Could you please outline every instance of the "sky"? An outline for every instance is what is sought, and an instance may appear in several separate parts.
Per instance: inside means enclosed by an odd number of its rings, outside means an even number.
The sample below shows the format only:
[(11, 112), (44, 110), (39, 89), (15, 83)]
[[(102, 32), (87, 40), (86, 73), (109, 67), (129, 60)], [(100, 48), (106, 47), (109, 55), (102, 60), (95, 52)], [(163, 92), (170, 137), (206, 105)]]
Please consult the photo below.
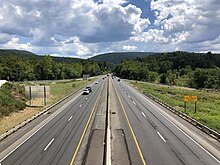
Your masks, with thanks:
[(30, 51), (39, 54), (49, 54), (53, 56), (60, 56), (82, 58), (88, 58), (98, 54), (110, 52), (125, 52), (129, 51), (142, 52), (169, 52), (178, 51), (201, 52), (207, 52), (220, 53), (220, 0), (0, 0), (0, 49), (17, 49)]

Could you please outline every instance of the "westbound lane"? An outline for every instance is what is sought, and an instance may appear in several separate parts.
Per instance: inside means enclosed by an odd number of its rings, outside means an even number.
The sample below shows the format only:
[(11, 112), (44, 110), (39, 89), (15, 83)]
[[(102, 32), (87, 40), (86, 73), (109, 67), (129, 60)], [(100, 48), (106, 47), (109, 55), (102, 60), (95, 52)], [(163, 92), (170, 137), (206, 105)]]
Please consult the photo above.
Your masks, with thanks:
[(26, 140), (20, 144), (18, 148), (14, 148), (11, 153), (2, 158), (0, 163), (3, 165), (12, 164), (20, 164), (24, 165), (35, 164), (69, 164), (76, 149), (89, 117), (96, 101), (100, 93), (103, 88), (104, 83), (94, 84), (93, 91), (90, 95), (81, 95), (72, 102), (70, 101), (68, 105), (62, 108), (56, 116), (47, 122), (35, 132)]
[[(219, 156), (220, 151), (218, 147), (213, 144), (211, 144), (197, 135), (198, 133), (192, 131), (194, 130), (187, 127), (190, 125), (184, 125), (184, 122), (178, 122), (179, 118), (175, 116), (176, 120), (171, 119), (170, 115), (166, 111), (162, 110), (163, 108), (153, 102), (145, 97), (129, 86), (121, 82), (114, 81), (115, 88), (122, 103), (130, 122), (133, 129), (142, 153), (146, 164), (167, 164), (171, 165), (184, 164), (214, 164), (219, 164)], [(195, 140), (194, 137), (198, 137)], [(188, 131), (184, 130), (188, 129)]]

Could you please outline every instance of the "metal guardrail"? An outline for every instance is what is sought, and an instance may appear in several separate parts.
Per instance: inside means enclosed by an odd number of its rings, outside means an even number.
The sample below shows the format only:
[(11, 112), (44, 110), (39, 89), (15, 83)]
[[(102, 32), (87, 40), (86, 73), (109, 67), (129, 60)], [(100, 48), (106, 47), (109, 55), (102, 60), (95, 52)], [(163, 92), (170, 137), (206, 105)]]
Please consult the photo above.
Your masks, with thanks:
[[(81, 90), (82, 89), (79, 89), (71, 93), (65, 97), (54, 104), (48, 107), (42, 111), (39, 112), (33, 116), (29, 118), (21, 123), (18, 124), (18, 125), (7, 131), (3, 134), (0, 137), (0, 142), (7, 137), (29, 123), (40, 116), (48, 111), (57, 105), (71, 96)], [(93, 78), (95, 77), (91, 77), (89, 78)], [(67, 80), (65, 81), (69, 81), (71, 80)], [(76, 78), (75, 80), (77, 80)], [(50, 81), (49, 79), (48, 81)]]
[(220, 142), (220, 134), (212, 129), (208, 127), (203, 124), (192, 118), (186, 114), (178, 110), (164, 102), (154, 96), (153, 96), (150, 94), (145, 92), (141, 92), (145, 95), (161, 105), (171, 111), (179, 116), (193, 125), (196, 126), (196, 127), (204, 132), (214, 138)]
[(71, 93), (65, 97), (54, 104), (48, 107), (42, 111), (39, 112), (33, 116), (24, 121), (11, 129), (7, 131), (5, 132), (7, 133), (2, 134), (0, 137), (0, 142), (4, 139), (9, 136), (13, 133), (20, 129), (29, 123), (43, 114), (47, 112), (54, 107), (74, 94), (80, 91), (82, 89), (79, 89)]

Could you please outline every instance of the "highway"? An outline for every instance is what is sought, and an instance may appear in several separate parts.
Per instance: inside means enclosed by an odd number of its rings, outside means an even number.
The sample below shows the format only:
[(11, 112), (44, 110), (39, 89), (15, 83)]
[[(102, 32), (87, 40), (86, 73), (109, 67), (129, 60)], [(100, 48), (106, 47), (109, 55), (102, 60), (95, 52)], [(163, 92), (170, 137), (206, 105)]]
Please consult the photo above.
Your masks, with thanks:
[[(39, 122), (28, 127), (25, 132), (15, 133), (20, 135), (11, 140), (0, 142), (0, 147), (4, 146), (0, 154), (0, 165), (24, 165), (71, 164), (86, 164), (93, 165), (109, 163), (115, 165), (119, 164), (150, 165), (182, 165), (186, 164), (201, 165), (220, 165), (220, 145), (218, 141), (212, 138), (187, 122), (145, 96), (134, 88), (123, 81), (117, 81), (117, 79), (112, 79), (109, 75), (109, 78), (101, 79), (96, 80), (100, 83), (92, 85), (93, 92), (88, 95), (81, 95), (82, 90), (68, 100), (54, 108), (49, 115), (39, 120)], [(107, 142), (106, 127), (108, 121), (110, 124), (110, 142)]]
[(21, 137), (22, 141), (20, 143), (16, 142), (19, 145), (14, 148), (10, 148), (7, 154), (1, 155), (1, 165), (20, 165), (55, 164), (70, 164), (76, 151), (81, 138), (89, 119), (97, 104), (100, 94), (107, 86), (106, 80), (101, 83), (92, 85), (93, 92), (88, 95), (81, 95), (81, 93), (61, 107), (56, 111), (52, 112), (55, 114), (52, 118), (47, 118), (41, 123), (37, 127), (36, 131), (30, 134), (29, 131), (26, 138)]
[[(129, 150), (130, 159), (132, 164), (165, 165), (163, 164), (172, 165), (192, 164), (195, 165), (215, 165), (220, 164), (220, 153), (219, 142), (210, 138), (205, 134), (188, 123), (146, 97), (132, 87), (123, 82), (119, 82), (114, 78), (113, 85), (113, 91), (116, 99), (114, 104), (117, 104), (117, 112), (120, 120), (121, 126), (125, 133)], [(134, 143), (136, 147), (134, 151)]]

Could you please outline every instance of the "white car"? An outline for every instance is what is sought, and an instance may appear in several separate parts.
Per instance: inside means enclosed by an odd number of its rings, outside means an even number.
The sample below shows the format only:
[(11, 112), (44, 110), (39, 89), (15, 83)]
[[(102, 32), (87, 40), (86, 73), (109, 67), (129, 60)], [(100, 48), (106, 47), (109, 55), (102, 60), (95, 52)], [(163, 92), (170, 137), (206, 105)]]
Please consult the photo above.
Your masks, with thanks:
[(97, 82), (94, 83), (97, 84), (98, 84), (98, 80)]
[(90, 93), (89, 89), (84, 89), (83, 93), (81, 94), (85, 95), (88, 95)]

